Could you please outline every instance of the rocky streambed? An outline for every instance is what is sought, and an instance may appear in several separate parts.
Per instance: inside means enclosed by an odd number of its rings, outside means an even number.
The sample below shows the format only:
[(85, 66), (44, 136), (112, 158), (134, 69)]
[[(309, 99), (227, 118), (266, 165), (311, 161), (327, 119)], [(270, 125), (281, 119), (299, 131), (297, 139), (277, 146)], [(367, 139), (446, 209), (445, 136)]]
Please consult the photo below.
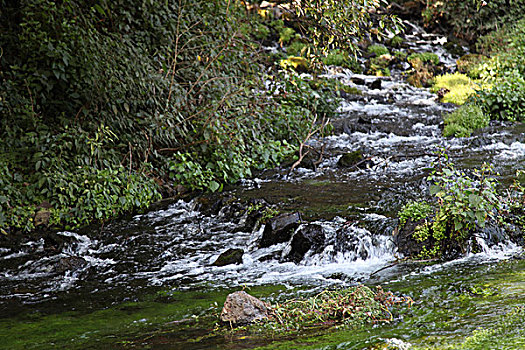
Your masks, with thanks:
[[(326, 72), (326, 77), (363, 91), (358, 95), (346, 95), (340, 107), (333, 136), (308, 141), (308, 145), (323, 154), (312, 162), (307, 159), (290, 173), (290, 166), (265, 171), (218, 195), (162, 204), (147, 213), (113, 222), (103, 227), (45, 235), (38, 239), (21, 239), (18, 244), (0, 247), (0, 334), (4, 340), (0, 348), (135, 348), (234, 349), (267, 346), (271, 348), (321, 348), (364, 349), (380, 344), (438, 346), (459, 341), (481, 326), (490, 326), (503, 314), (525, 303), (525, 284), (522, 246), (497, 228), (479, 233), (476, 248), (457, 259), (444, 263), (410, 263), (400, 261), (403, 257), (393, 234), (397, 226), (396, 213), (407, 201), (429, 197), (426, 176), (439, 148), (446, 148), (457, 168), (469, 170), (487, 162), (494, 165), (502, 183), (508, 183), (517, 170), (525, 168), (525, 125), (496, 122), (467, 138), (448, 139), (441, 136), (442, 114), (456, 107), (440, 103), (434, 93), (407, 84), (400, 66), (389, 78), (355, 74), (348, 70), (333, 68)], [(305, 332), (291, 338), (239, 332), (226, 335), (212, 331), (227, 293), (244, 289), (266, 301), (276, 301), (317, 292), (325, 288), (354, 286), (360, 283), (372, 286), (380, 284), (400, 295), (410, 296), (416, 304), (391, 323), (374, 329)], [(415, 27), (407, 37), (408, 50), (437, 53), (447, 69), (453, 69), (455, 58), (440, 46), (441, 40)]]

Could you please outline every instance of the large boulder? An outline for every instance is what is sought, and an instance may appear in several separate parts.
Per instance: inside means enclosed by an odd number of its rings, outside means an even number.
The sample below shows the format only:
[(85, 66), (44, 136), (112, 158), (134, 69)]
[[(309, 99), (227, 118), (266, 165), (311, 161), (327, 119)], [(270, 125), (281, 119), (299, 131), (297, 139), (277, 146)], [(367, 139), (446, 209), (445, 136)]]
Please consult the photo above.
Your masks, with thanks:
[(310, 250), (318, 251), (322, 249), (324, 245), (325, 239), (325, 234), (321, 225), (315, 224), (308, 224), (299, 229), (295, 234), (292, 239), (291, 246), (291, 250), (283, 260), (299, 263), (303, 259), (306, 253)]
[(244, 253), (243, 249), (235, 249), (231, 248), (220, 254), (218, 258), (212, 263), (212, 266), (224, 266), (232, 264), (240, 264), (243, 262), (242, 258), (244, 254)]
[(272, 245), (284, 242), (289, 241), (292, 235), (294, 230), (299, 226), (301, 219), (300, 213), (287, 213), (279, 215), (268, 220), (265, 226), (259, 246), (261, 248), (272, 246)]
[(221, 313), (220, 318), (221, 322), (236, 325), (248, 324), (257, 321), (267, 319), (269, 316), (269, 308), (267, 304), (243, 291), (235, 292), (228, 295)]

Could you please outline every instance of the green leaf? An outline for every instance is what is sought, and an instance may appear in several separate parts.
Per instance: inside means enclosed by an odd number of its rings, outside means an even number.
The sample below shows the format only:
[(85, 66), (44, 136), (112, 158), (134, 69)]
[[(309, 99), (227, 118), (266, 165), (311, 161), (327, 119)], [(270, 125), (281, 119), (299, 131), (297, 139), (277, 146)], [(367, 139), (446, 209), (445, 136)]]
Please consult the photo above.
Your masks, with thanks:
[(482, 198), (478, 195), (474, 194), (470, 194), (469, 197), (469, 201), (470, 205), (476, 208), (479, 207), (480, 203), (482, 202)]
[(213, 192), (217, 191), (219, 189), (220, 185), (220, 184), (215, 181), (211, 181), (209, 185), (209, 189)]
[(485, 212), (481, 211), (476, 211), (475, 214), (477, 220), (479, 225), (482, 227), (484, 227), (485, 221)]
[(431, 185), (429, 188), (430, 194), (433, 195), (434, 195), (442, 190), (441, 186), (435, 185)]

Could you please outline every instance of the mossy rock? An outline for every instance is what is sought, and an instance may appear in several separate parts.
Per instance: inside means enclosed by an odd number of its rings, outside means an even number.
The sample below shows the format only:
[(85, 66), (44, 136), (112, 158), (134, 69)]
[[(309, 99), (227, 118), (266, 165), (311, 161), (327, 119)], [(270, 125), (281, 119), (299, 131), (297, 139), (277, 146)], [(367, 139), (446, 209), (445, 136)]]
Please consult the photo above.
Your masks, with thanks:
[(446, 137), (452, 136), (461, 137), (467, 137), (471, 135), (473, 131), (488, 126), (490, 121), (489, 116), (485, 114), (479, 106), (473, 105), (464, 105), (459, 108), (445, 117), (444, 122), (445, 125), (443, 133)]
[(399, 36), (395, 35), (397, 36), (392, 37), (388, 42), (389, 45), (393, 47), (397, 48), (401, 47), (404, 41), (404, 39)]
[(343, 168), (352, 168), (363, 169), (370, 165), (371, 161), (367, 160), (364, 156), (361, 150), (354, 151), (343, 154), (337, 163), (337, 166)]
[(298, 72), (306, 72), (310, 70), (310, 63), (307, 59), (303, 57), (293, 56), (289, 56), (289, 57), (280, 61), (279, 65), (284, 69), (292, 69)]
[(224, 266), (232, 264), (241, 264), (243, 260), (242, 259), (244, 253), (243, 249), (234, 249), (230, 248), (224, 252), (220, 254), (220, 255), (212, 264), (212, 266)]
[(368, 70), (368, 74), (379, 76), (390, 76), (390, 72), (389, 68), (390, 64), (395, 60), (394, 56), (387, 54), (382, 54), (384, 55), (377, 56), (370, 59), (367, 63)]
[(429, 86), (433, 78), (433, 74), (426, 68), (424, 67), (420, 67), (419, 70), (415, 70), (413, 73), (408, 76), (407, 81), (412, 86), (420, 88)]
[(414, 53), (408, 56), (407, 58), (408, 62), (412, 64), (411, 60), (412, 61), (418, 59), (423, 63), (426, 64), (438, 65), (440, 62), (439, 58), (436, 54), (427, 52), (423, 52), (425, 53)]

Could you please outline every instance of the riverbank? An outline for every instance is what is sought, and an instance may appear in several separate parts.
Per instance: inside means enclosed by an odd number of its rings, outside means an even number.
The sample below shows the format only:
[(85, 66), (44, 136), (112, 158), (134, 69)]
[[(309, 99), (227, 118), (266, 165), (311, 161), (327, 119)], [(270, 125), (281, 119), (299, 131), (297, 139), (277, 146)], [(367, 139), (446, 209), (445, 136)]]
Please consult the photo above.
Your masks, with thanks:
[[(75, 228), (91, 223), (102, 223), (126, 213), (141, 211), (159, 199), (190, 191), (219, 191), (227, 185), (252, 176), (255, 171), (274, 166), (289, 157), (303, 158), (298, 147), (315, 134), (326, 135), (331, 126), (320, 130), (316, 125), (335, 116), (338, 98), (349, 96), (353, 99), (382, 80), (368, 81), (366, 88), (349, 82), (343, 84), (316, 78), (324, 72), (310, 55), (313, 48), (308, 37), (273, 4), (268, 9), (250, 10), (236, 2), (227, 7), (215, 4), (190, 8), (189, 3), (167, 6), (157, 3), (145, 9), (115, 8), (110, 5), (96, 6), (87, 11), (77, 2), (58, 10), (52, 3), (40, 8), (37, 0), (23, 8), (7, 7), (6, 35), (3, 40), (1, 105), (2, 123), (0, 170), (0, 229), (3, 234), (63, 228)], [(454, 114), (444, 115), (447, 135), (468, 136), (478, 127), (486, 127), (489, 119), (520, 120), (523, 106), (522, 21), (480, 39), (475, 60), (463, 59), (457, 69), (464, 73), (463, 83), (436, 87), (435, 91), (446, 102), (463, 102), (476, 91), (472, 86), (486, 87)], [(332, 49), (322, 60), (325, 65), (387, 77), (391, 70), (403, 70), (413, 86), (432, 85), (432, 77), (456, 69), (455, 63), (436, 61), (436, 53), (409, 47), (410, 38), (397, 34), (379, 45), (367, 39), (358, 44), (361, 51), (358, 61), (348, 52)], [(201, 47), (198, 32), (202, 23), (194, 20), (193, 11), (215, 29), (214, 38)], [(421, 19), (418, 11), (401, 2), (399, 15)], [(450, 41), (446, 48), (458, 56), (463, 49), (457, 41)], [(166, 26), (148, 27), (148, 12)], [(94, 62), (102, 61), (101, 56), (112, 57), (105, 69)], [(174, 44), (185, 40), (193, 44), (183, 50)], [(435, 6), (435, 17), (452, 10)], [(20, 57), (29, 57), (27, 66), (20, 67)], [(168, 52), (168, 56), (148, 55), (153, 52)], [(300, 76), (297, 72), (311, 71), (311, 77)], [(459, 90), (462, 97), (458, 101), (455, 90)], [(182, 32), (178, 26), (193, 28)], [(37, 29), (28, 24), (41, 23)], [(127, 24), (128, 14), (134, 19)], [(478, 15), (486, 15), (484, 8)], [(234, 22), (220, 20), (227, 17)]]

